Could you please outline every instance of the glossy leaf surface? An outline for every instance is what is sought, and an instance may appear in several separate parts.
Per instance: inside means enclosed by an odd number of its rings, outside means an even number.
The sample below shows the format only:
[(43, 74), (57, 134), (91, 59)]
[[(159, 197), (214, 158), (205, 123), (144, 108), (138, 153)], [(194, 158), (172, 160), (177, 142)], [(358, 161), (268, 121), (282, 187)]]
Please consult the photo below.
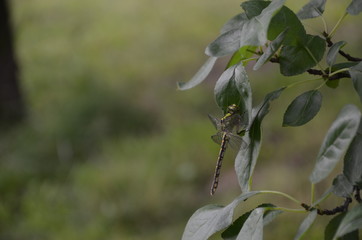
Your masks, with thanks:
[(348, 6), (346, 11), (350, 14), (353, 15), (358, 15), (362, 10), (362, 0), (352, 0), (351, 4)]
[(293, 11), (285, 6), (283, 6), (279, 12), (273, 17), (270, 23), (268, 31), (268, 39), (274, 39), (281, 33), (286, 29), (289, 29), (283, 41), (283, 45), (291, 45), (296, 46), (300, 41), (301, 43), (306, 36), (306, 32), (303, 25)]
[(355, 135), (358, 127), (361, 115), (360, 111), (356, 106), (352, 105), (346, 105), (340, 112), (337, 118), (329, 129), (324, 139), (318, 155), (316, 163), (312, 173), (310, 176), (310, 181), (313, 183), (317, 183), (319, 182), (329, 175), (348, 147)]
[(256, 192), (251, 192), (241, 195), (228, 205), (224, 207), (217, 205), (208, 205), (201, 208), (194, 213), (189, 220), (185, 228), (182, 238), (182, 240), (202, 240), (207, 239), (215, 233), (229, 226), (232, 222), (234, 210), (241, 202), (259, 193), (258, 191), (254, 191)]
[(217, 58), (213, 57), (210, 57), (199, 70), (193, 77), (190, 81), (186, 82), (178, 82), (177, 85), (179, 90), (187, 90), (196, 86), (202, 82), (204, 81), (211, 71), (216, 62)]
[(322, 101), (322, 97), (321, 93), (317, 90), (311, 90), (302, 94), (293, 100), (291, 104), (288, 107), (284, 115), (283, 126), (300, 126), (308, 122), (316, 116), (320, 109)]
[(266, 95), (263, 102), (255, 109), (253, 109), (253, 117), (250, 128), (246, 135), (242, 138), (248, 143), (248, 148), (239, 151), (236, 157), (235, 162), (235, 170), (237, 174), (240, 187), (241, 187), (242, 192), (248, 192), (250, 189), (250, 185), (252, 176), (256, 163), (260, 151), (261, 143), (261, 137), (262, 133), (261, 128), (261, 124), (263, 119), (269, 111), (270, 106), (270, 102), (274, 100), (279, 97), (282, 92), (285, 88), (281, 88)]
[(308, 214), (308, 215), (303, 221), (300, 226), (294, 239), (295, 240), (301, 239), (301, 238), (309, 228), (310, 228), (314, 221), (317, 215), (317, 211), (316, 209), (312, 211)]
[(351, 195), (353, 191), (353, 186), (346, 177), (342, 174), (339, 174), (333, 181), (333, 193), (338, 196), (344, 198), (351, 197)]
[(272, 18), (283, 5), (286, 0), (274, 0), (265, 8), (264, 8), (260, 14), (256, 16), (251, 18), (250, 20), (246, 21), (242, 28), (241, 35), (240, 43), (240, 47), (247, 46), (260, 46), (264, 45), (267, 41), (267, 33), (269, 24)]
[(353, 83), (353, 85), (359, 96), (362, 103), (362, 62), (359, 62), (358, 64), (350, 68), (349, 72), (351, 76)]
[(305, 39), (296, 46), (284, 46), (282, 47), (279, 60), (280, 60), (280, 70), (283, 75), (287, 76), (291, 76), (303, 73), (308, 69), (316, 65), (322, 58), (324, 54), (326, 46), (325, 42), (322, 38), (318, 36), (306, 35)]
[(356, 230), (362, 228), (362, 204), (360, 204), (355, 207), (349, 210), (340, 223), (335, 235), (334, 235), (333, 239), (336, 239)]
[[(251, 89), (250, 85), (245, 69), (242, 64), (237, 64), (225, 70), (218, 80), (215, 86), (214, 93), (216, 101), (220, 108), (222, 108), (225, 112), (228, 106), (235, 104), (239, 106), (242, 112), (248, 115), (251, 108)], [(249, 116), (246, 117), (249, 119)]]
[(220, 57), (228, 55), (233, 53), (240, 48), (240, 40), (242, 32), (240, 28), (236, 28), (222, 34), (215, 40), (206, 47), (205, 53), (206, 55), (216, 57)]
[(326, 0), (312, 0), (302, 7), (302, 8), (297, 14), (300, 20), (301, 19), (315, 18), (320, 16), (323, 14), (325, 7)]
[[(228, 227), (221, 235), (224, 240), (235, 240), (244, 224), (250, 215), (252, 211), (248, 211), (234, 221), (233, 224)], [(262, 204), (257, 207), (258, 208), (264, 208), (263, 221), (263, 225), (265, 226), (274, 220), (278, 215), (282, 213), (282, 211), (280, 210), (270, 210), (267, 208), (272, 208), (276, 206), (272, 204)]]
[(332, 46), (329, 50), (327, 54), (327, 56), (326, 60), (328, 65), (331, 66), (334, 64), (339, 50), (347, 43), (344, 41), (340, 41), (336, 43), (332, 45)]
[(251, 213), (243, 225), (240, 232), (237, 237), (236, 240), (262, 240), (263, 238), (263, 217), (264, 209), (262, 208), (255, 208)]
[(357, 132), (345, 156), (344, 161), (343, 173), (351, 183), (353, 185), (358, 185), (361, 189), (362, 185), (362, 121), (360, 121), (360, 124)]
[[(338, 227), (343, 219), (345, 217), (346, 213), (342, 213), (332, 218), (328, 224), (325, 229), (325, 236), (324, 240), (332, 240), (338, 228)], [(359, 240), (358, 234), (358, 230), (351, 232), (338, 239), (339, 240)]]

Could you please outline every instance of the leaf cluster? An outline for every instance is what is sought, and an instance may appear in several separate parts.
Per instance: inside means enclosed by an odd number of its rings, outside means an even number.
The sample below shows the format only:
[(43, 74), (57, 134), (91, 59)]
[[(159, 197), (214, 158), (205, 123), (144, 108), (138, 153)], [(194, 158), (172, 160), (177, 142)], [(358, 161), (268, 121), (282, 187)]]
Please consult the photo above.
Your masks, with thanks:
[[(205, 79), (215, 64), (219, 57), (231, 56), (225, 70), (216, 82), (214, 92), (216, 102), (225, 115), (229, 105), (235, 104), (240, 107), (240, 112), (244, 117), (247, 130), (242, 139), (248, 144), (248, 149), (240, 148), (235, 159), (235, 169), (242, 194), (236, 198), (228, 206), (208, 205), (196, 211), (188, 222), (182, 240), (207, 239), (219, 231), (223, 231), (221, 236), (225, 239), (263, 239), (263, 226), (271, 221), (281, 212), (288, 211), (307, 214), (294, 239), (300, 239), (310, 227), (318, 215), (333, 215), (339, 213), (326, 227), (325, 239), (338, 239), (343, 236), (349, 239), (358, 239), (358, 230), (362, 225), (362, 207), (359, 191), (362, 187), (362, 125), (360, 108), (350, 104), (343, 107), (327, 132), (315, 161), (315, 165), (309, 177), (312, 193), (310, 205), (303, 203), (287, 194), (274, 191), (251, 191), (253, 174), (261, 147), (262, 137), (262, 121), (269, 111), (271, 102), (277, 99), (284, 91), (310, 81), (319, 82), (318, 86), (303, 93), (292, 100), (285, 112), (282, 123), (284, 127), (295, 127), (304, 125), (313, 119), (321, 109), (323, 96), (319, 89), (323, 87), (337, 88), (341, 79), (351, 80), (355, 90), (362, 102), (362, 59), (350, 55), (341, 49), (348, 43), (344, 41), (332, 42), (334, 33), (347, 15), (358, 15), (362, 10), (362, 0), (354, 0), (347, 6), (344, 14), (330, 32), (326, 26), (319, 36), (306, 33), (302, 20), (319, 17), (324, 23), (323, 14), (327, 0), (310, 0), (297, 14), (284, 5), (285, 0), (262, 1), (250, 0), (241, 3), (242, 12), (233, 17), (221, 28), (220, 35), (208, 45), (204, 53), (210, 57), (192, 79), (185, 83), (178, 83), (178, 89), (183, 90), (195, 87)], [(260, 70), (267, 62), (278, 64), (280, 73), (285, 76), (293, 76), (305, 73), (316, 77), (315, 79), (291, 83), (267, 94), (261, 103), (254, 105), (252, 99), (252, 91), (245, 66), (254, 63), (253, 70)], [(284, 196), (303, 208), (297, 209), (289, 209), (268, 204), (261, 205), (243, 214), (233, 222), (234, 210), (241, 203), (258, 194), (276, 194)], [(314, 196), (314, 185), (328, 177), (339, 161), (344, 158), (343, 171), (336, 177), (328, 190), (317, 201)], [(332, 194), (345, 199), (344, 204), (331, 210), (321, 208), (320, 204)], [(348, 211), (349, 204), (354, 200), (358, 203), (354, 208)], [(336, 61), (338, 54), (345, 59), (341, 62)]]

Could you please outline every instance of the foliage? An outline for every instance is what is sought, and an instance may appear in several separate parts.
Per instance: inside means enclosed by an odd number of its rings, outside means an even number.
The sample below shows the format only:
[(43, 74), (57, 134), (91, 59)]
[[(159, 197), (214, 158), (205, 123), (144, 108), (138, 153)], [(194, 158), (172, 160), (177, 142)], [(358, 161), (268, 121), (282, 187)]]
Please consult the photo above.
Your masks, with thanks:
[[(311, 185), (311, 202), (307, 204), (285, 193), (267, 190), (251, 191), (253, 174), (261, 148), (262, 132), (262, 121), (268, 113), (271, 102), (291, 88), (307, 82), (320, 82), (316, 87), (297, 96), (289, 105), (284, 114), (283, 126), (297, 127), (306, 124), (318, 114), (322, 105), (322, 94), (319, 90), (324, 87), (338, 88), (338, 80), (343, 79), (351, 80), (358, 96), (362, 99), (362, 59), (351, 55), (343, 51), (346, 41), (332, 42), (333, 35), (341, 25), (342, 20), (348, 15), (358, 15), (362, 9), (362, 1), (354, 0), (347, 6), (345, 12), (330, 32), (323, 17), (326, 1), (320, 0), (309, 0), (297, 14), (284, 5), (284, 0), (262, 1), (249, 0), (241, 4), (243, 11), (229, 20), (222, 28), (220, 36), (208, 45), (205, 52), (210, 58), (190, 82), (179, 84), (179, 90), (186, 90), (199, 84), (206, 78), (215, 62), (215, 58), (231, 55), (229, 63), (216, 83), (214, 93), (217, 104), (225, 115), (221, 120), (226, 122), (231, 113), (227, 111), (229, 106), (235, 104), (241, 108), (238, 114), (245, 116), (243, 124), (249, 126), (244, 130), (243, 140), (248, 143), (248, 149), (240, 148), (235, 160), (235, 168), (242, 194), (236, 198), (228, 206), (208, 205), (196, 211), (188, 221), (182, 240), (197, 240), (206, 239), (223, 230), (221, 237), (225, 239), (263, 239), (263, 222), (266, 218), (265, 213), (269, 211), (280, 211), (307, 214), (294, 238), (299, 240), (312, 225), (318, 215), (333, 215), (342, 212), (326, 226), (325, 239), (340, 239), (348, 236), (348, 239), (358, 239), (358, 229), (362, 227), (362, 207), (360, 193), (362, 175), (361, 112), (357, 106), (350, 104), (343, 107), (327, 132), (316, 158), (315, 166), (309, 178)], [(256, 60), (253, 69), (258, 70), (267, 62), (279, 64), (281, 74), (285, 76), (295, 76), (304, 72), (317, 77), (314, 79), (295, 82), (269, 93), (257, 107), (252, 102), (252, 91), (245, 66)], [(237, 218), (233, 223), (234, 209), (248, 199), (260, 194), (275, 194), (284, 196), (303, 208), (293, 209), (266, 204), (255, 208)], [(315, 185), (329, 176), (345, 153), (343, 172), (336, 176), (331, 186), (320, 199), (315, 200)], [(301, 20), (320, 17), (325, 27), (320, 35), (312, 35), (307, 33)], [(330, 210), (321, 208), (321, 204), (325, 202), (332, 193), (343, 199), (345, 203)], [(225, 136), (220, 152), (221, 158), (228, 140)], [(357, 203), (353, 209), (347, 210), (353, 199)], [(337, 62), (337, 55), (344, 57), (346, 62)], [(225, 128), (220, 131), (229, 131)]]

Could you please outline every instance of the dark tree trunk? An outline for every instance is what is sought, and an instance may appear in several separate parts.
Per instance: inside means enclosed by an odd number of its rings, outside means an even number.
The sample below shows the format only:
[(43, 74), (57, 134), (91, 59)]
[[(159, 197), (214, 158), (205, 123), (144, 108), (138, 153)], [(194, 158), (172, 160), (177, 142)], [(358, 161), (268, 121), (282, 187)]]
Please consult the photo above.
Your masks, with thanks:
[(17, 72), (17, 65), (16, 65), (11, 25), (11, 18), (9, 6), (7, 0), (0, 0), (0, 125), (2, 126), (6, 125), (10, 125), (21, 120), (24, 116), (24, 105), (20, 89)]

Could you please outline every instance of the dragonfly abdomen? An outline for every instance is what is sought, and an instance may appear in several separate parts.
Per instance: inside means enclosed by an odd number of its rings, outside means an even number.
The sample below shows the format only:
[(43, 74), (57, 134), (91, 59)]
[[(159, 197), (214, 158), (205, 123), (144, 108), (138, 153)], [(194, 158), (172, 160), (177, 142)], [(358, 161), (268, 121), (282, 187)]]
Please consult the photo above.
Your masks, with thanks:
[(224, 155), (226, 151), (227, 145), (230, 139), (228, 137), (226, 132), (224, 132), (222, 138), (221, 145), (220, 149), (216, 166), (214, 176), (212, 185), (210, 193), (212, 195), (214, 194), (218, 186), (219, 180), (219, 176), (221, 171), (222, 161), (224, 157)]

